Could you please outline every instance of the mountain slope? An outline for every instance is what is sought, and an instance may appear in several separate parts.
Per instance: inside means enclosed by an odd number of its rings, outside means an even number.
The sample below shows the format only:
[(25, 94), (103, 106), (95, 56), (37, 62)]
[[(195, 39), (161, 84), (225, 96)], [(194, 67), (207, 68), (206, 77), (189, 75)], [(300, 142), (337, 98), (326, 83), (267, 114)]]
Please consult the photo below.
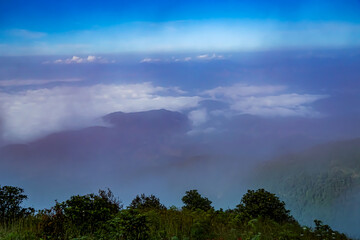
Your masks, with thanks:
[(356, 139), (347, 141), (333, 142), (317, 146), (301, 153), (285, 155), (264, 164), (256, 170), (255, 179), (257, 186), (262, 186), (280, 195), (285, 201), (296, 217), (304, 222), (309, 223), (316, 218), (322, 219), (341, 229), (355, 234), (360, 235), (360, 231), (352, 226), (358, 226), (360, 223), (360, 197), (360, 139)]

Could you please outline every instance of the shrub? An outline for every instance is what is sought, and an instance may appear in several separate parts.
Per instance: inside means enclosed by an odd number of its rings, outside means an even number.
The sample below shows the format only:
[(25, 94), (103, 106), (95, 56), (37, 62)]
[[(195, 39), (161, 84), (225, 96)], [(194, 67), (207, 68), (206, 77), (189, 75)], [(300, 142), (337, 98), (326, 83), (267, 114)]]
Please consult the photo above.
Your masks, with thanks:
[(106, 225), (104, 230), (100, 235), (100, 239), (115, 239), (138, 240), (149, 239), (149, 232), (148, 221), (145, 215), (141, 214), (138, 210), (129, 209), (127, 210), (123, 210), (118, 213), (114, 218), (108, 221)]
[(65, 217), (61, 208), (60, 204), (56, 202), (56, 205), (50, 209), (46, 209), (39, 212), (38, 217), (40, 220), (40, 226), (41, 232), (39, 238), (52, 239), (65, 239), (65, 232), (66, 228), (65, 223), (66, 225)]

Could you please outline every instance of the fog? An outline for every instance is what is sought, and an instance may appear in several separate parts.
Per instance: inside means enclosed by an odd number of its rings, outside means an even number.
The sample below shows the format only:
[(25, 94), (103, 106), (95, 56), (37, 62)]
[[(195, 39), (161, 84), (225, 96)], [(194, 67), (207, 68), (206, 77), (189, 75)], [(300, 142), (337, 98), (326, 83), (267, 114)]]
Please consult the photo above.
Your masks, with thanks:
[[(360, 102), (359, 70), (360, 53), (358, 49), (345, 50), (244, 52), (240, 53), (200, 53), (132, 55), (12, 57), (0, 57), (0, 162), (0, 185), (12, 185), (24, 188), (30, 199), (25, 204), (37, 208), (51, 207), (55, 200), (63, 201), (75, 194), (87, 194), (108, 187), (127, 205), (138, 194), (145, 193), (157, 195), (165, 205), (174, 204), (181, 207), (181, 198), (188, 189), (197, 189), (211, 200), (216, 208), (234, 208), (247, 189), (255, 187), (253, 180), (259, 165), (290, 153), (301, 153), (317, 144), (360, 138), (360, 112), (358, 107)], [(349, 196), (348, 212), (357, 209), (357, 189), (352, 189), (356, 194)], [(356, 229), (341, 228), (351, 234), (360, 234)], [(359, 220), (358, 216), (349, 215), (349, 219)]]

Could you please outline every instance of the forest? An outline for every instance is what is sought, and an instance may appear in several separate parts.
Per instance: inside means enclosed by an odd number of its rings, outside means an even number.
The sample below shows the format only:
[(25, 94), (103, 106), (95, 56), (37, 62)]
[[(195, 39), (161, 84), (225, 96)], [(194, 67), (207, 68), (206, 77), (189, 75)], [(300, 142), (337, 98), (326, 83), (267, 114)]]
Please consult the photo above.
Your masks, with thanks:
[(49, 209), (38, 210), (23, 207), (23, 203), (28, 197), (24, 193), (24, 189), (12, 186), (0, 186), (0, 239), (8, 240), (57, 239), (96, 239), (141, 240), (145, 239), (154, 240), (245, 240), (276, 239), (280, 240), (293, 239), (350, 239), (344, 234), (340, 233), (318, 220), (314, 219), (314, 227), (301, 226), (285, 207), (285, 203), (274, 194), (263, 189), (249, 190), (239, 200), (239, 204), (233, 209), (215, 209), (212, 205), (212, 201), (202, 195), (196, 190), (187, 190), (182, 198), (183, 205), (181, 208), (174, 206), (167, 207), (161, 203), (159, 198), (153, 195), (138, 194), (126, 208), (119, 199), (114, 195), (110, 189), (100, 190), (96, 194), (78, 195), (71, 196), (68, 200), (61, 202), (55, 201), (55, 205)]

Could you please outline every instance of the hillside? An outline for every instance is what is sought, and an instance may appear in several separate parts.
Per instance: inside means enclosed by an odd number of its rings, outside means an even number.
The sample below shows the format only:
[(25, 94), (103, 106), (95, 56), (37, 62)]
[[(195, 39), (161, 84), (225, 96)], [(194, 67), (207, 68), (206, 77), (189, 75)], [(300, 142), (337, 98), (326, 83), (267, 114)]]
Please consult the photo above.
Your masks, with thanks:
[(360, 224), (360, 217), (358, 214), (360, 207), (360, 139), (355, 139), (346, 141), (334, 142), (317, 146), (303, 152), (285, 155), (281, 157), (265, 163), (256, 170), (256, 184), (263, 186), (270, 190), (275, 192), (286, 202), (288, 207), (299, 220), (305, 223), (309, 223), (314, 219), (319, 218), (335, 227), (359, 236), (360, 232), (356, 227)]

